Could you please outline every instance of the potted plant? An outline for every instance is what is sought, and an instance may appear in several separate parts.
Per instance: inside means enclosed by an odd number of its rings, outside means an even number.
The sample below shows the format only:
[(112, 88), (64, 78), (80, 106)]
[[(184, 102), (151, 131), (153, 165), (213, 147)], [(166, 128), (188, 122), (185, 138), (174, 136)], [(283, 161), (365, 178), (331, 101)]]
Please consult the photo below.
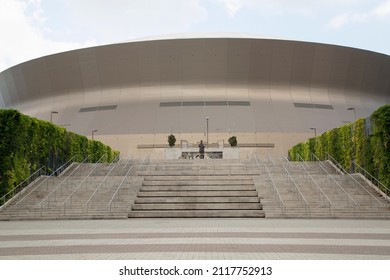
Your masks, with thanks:
[(229, 138), (228, 141), (231, 146), (232, 147), (236, 147), (237, 145), (237, 140), (236, 136), (233, 136)]
[(168, 137), (168, 143), (171, 148), (174, 146), (175, 146), (176, 140), (175, 136), (172, 134), (171, 133)]

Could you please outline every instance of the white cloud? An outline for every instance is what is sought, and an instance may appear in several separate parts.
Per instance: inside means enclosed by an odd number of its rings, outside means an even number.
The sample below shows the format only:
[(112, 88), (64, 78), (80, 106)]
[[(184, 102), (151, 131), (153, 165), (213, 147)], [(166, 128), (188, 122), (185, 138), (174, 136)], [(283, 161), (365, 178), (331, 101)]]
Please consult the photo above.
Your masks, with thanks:
[(230, 17), (234, 17), (238, 11), (242, 8), (246, 1), (244, 0), (218, 0), (224, 4), (227, 10), (227, 12)]
[(356, 23), (361, 23), (368, 22), (374, 20), (382, 20), (390, 17), (390, 0), (385, 1), (364, 13), (344, 13), (336, 16), (330, 20), (326, 26), (327, 29), (339, 29), (349, 24)]
[(54, 41), (44, 36), (44, 19), (40, 0), (31, 0), (27, 1), (19, 0), (2, 0), (0, 12), (0, 38), (2, 38), (2, 42), (0, 46), (0, 72), (11, 66), (21, 62), (48, 54), (82, 47), (86, 45), (74, 42), (70, 42)]
[(373, 17), (381, 18), (385, 18), (390, 16), (390, 0), (387, 1), (379, 5), (373, 9), (370, 13)]
[(0, 48), (0, 71), (23, 61), (49, 54), (98, 44), (110, 43), (118, 41), (124, 41), (138, 37), (142, 37), (160, 34), (185, 32), (193, 25), (208, 18), (207, 10), (201, 4), (201, 0), (109, 0), (95, 0), (92, 5), (91, 0), (71, 0), (51, 2), (51, 0), (1, 0), (0, 17), (0, 37), (2, 41)]
[(90, 34), (98, 38), (104, 38), (105, 42), (121, 41), (141, 36), (147, 36), (155, 34), (174, 33), (186, 32), (188, 28), (197, 23), (206, 20), (208, 15), (206, 8), (203, 7), (200, 0), (130, 0), (95, 1), (92, 8), (90, 1), (70, 0), (66, 0), (68, 5), (74, 26), (81, 26), (86, 30), (90, 30)]

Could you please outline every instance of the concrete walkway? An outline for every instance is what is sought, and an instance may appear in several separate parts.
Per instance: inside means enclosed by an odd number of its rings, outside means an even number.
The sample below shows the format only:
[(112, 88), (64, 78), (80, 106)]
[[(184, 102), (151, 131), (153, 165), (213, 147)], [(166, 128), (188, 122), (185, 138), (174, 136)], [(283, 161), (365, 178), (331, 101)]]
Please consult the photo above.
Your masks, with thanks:
[(125, 219), (123, 220), (102, 220), (20, 221), (0, 222), (0, 259), (51, 259), (60, 260), (73, 259), (77, 260), (86, 259), (92, 260), (105, 259), (140, 259), (211, 260), (238, 259), (242, 260), (267, 259), (283, 260), (294, 259), (320, 259), (324, 260), (359, 259), (390, 259), (390, 222), (382, 220), (360, 220), (258, 219)]

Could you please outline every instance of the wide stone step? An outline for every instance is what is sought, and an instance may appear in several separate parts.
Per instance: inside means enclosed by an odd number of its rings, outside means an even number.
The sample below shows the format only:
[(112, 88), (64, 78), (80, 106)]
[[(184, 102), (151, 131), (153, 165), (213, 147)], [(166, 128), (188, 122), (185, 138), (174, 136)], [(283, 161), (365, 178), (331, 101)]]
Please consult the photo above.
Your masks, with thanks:
[(147, 197), (143, 198), (139, 198), (135, 199), (135, 204), (149, 204), (170, 203), (226, 203), (259, 203), (260, 201), (259, 197)]
[(173, 191), (159, 192), (155, 191), (157, 192), (140, 192), (138, 193), (138, 197), (185, 197), (189, 196), (198, 197), (257, 197), (257, 192), (255, 191)]
[(236, 185), (238, 186), (200, 186), (197, 185), (193, 186), (141, 186), (140, 191), (150, 192), (151, 191), (255, 191), (255, 189), (254, 185), (242, 186)]
[(182, 180), (184, 181), (145, 181), (141, 184), (144, 186), (200, 186), (219, 185), (223, 185), (221, 186), (230, 185), (253, 185), (253, 181), (251, 180), (237, 180), (205, 181), (188, 181)]
[(236, 175), (234, 176), (241, 175), (259, 175), (261, 171), (253, 170), (215, 170), (215, 171), (211, 169), (209, 170), (200, 170), (202, 171), (194, 170), (172, 171), (163, 170), (147, 171), (137, 171), (136, 175), (141, 176), (189, 176), (206, 175), (225, 176)]
[(254, 209), (261, 210), (263, 206), (259, 203), (212, 203), (214, 204), (208, 203), (193, 203), (183, 204), (175, 203), (171, 204), (165, 203), (163, 204), (136, 204), (132, 206), (132, 211), (152, 211), (163, 210), (161, 211), (170, 210), (242, 210), (247, 209), (256, 210)]
[(211, 175), (213, 176), (208, 175), (192, 176), (186, 176), (179, 175), (175, 176), (145, 176), (144, 179), (146, 181), (178, 181), (176, 180), (183, 181), (209, 181), (230, 180), (245, 180), (252, 181), (252, 178), (248, 177), (249, 176), (235, 175)]
[(265, 218), (265, 214), (263, 210), (217, 210), (213, 211), (207, 210), (191, 210), (187, 211), (130, 211), (128, 217), (131, 218)]

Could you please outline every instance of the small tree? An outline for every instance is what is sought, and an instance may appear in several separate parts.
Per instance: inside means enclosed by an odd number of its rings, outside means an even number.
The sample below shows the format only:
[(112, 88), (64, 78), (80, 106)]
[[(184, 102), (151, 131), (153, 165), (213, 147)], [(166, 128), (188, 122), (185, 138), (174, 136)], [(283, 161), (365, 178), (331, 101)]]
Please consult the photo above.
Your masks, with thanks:
[(176, 140), (175, 136), (172, 134), (171, 133), (168, 137), (168, 143), (170, 147), (171, 147), (175, 146)]
[(236, 147), (237, 145), (237, 140), (236, 136), (233, 136), (229, 138), (228, 141), (230, 143), (231, 147)]

